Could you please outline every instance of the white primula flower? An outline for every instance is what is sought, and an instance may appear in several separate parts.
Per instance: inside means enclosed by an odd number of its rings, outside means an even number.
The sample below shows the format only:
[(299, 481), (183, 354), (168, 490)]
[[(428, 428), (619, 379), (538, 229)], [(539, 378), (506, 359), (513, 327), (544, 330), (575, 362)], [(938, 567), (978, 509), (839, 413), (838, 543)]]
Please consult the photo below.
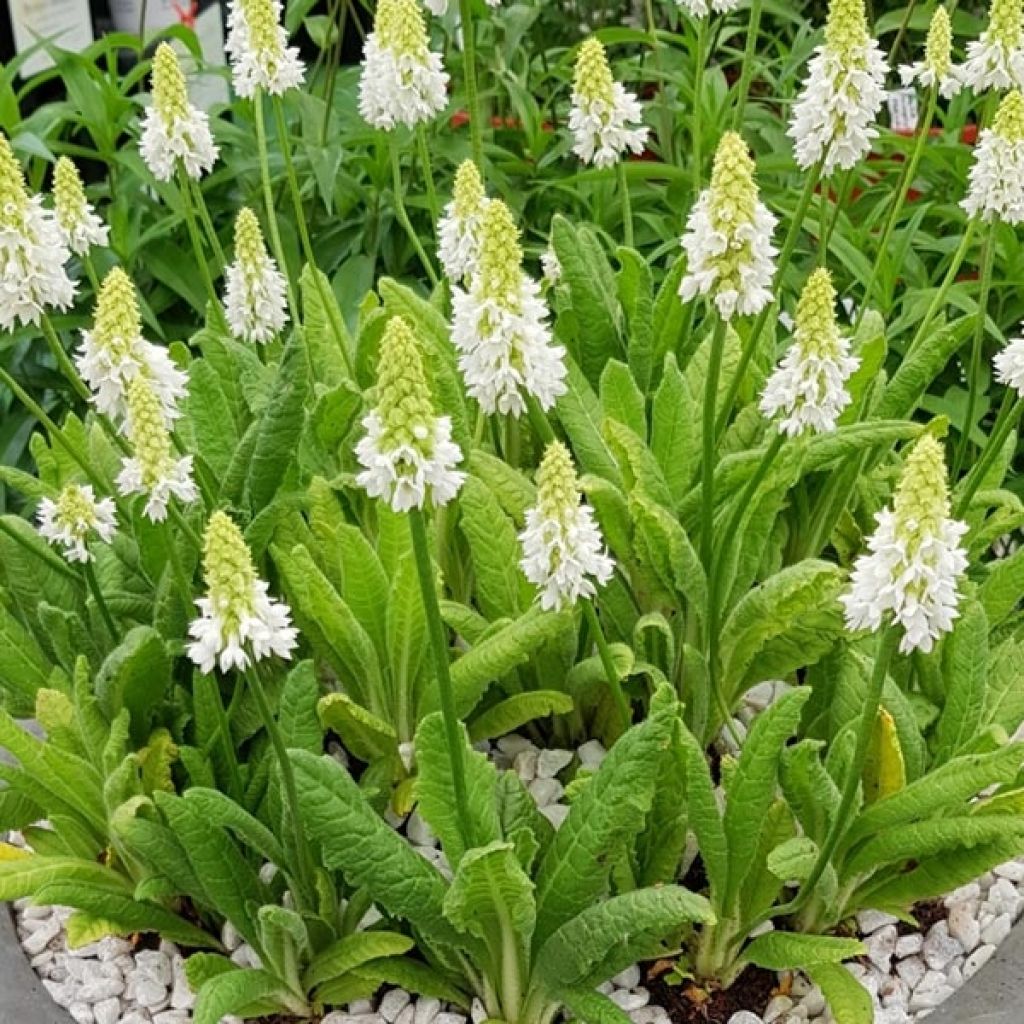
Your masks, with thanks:
[(1005, 95), (991, 127), (982, 131), (975, 152), (975, 160), (969, 175), (969, 191), (961, 205), (970, 215), (977, 215), (987, 222), (997, 218), (1006, 223), (1015, 225), (1024, 222), (1024, 92), (1015, 90)]
[(97, 501), (91, 485), (68, 484), (63, 489), (56, 500), (45, 498), (41, 500), (37, 512), (40, 535), (52, 544), (62, 547), (65, 558), (70, 562), (86, 563), (92, 560), (92, 555), (87, 546), (90, 536), (94, 534), (104, 543), (110, 543), (116, 531), (116, 509), (114, 501), (108, 497)]
[(100, 413), (122, 422), (127, 416), (127, 387), (139, 375), (146, 378), (159, 404), (165, 425), (169, 426), (181, 415), (178, 404), (187, 392), (187, 375), (174, 364), (165, 349), (144, 339), (135, 288), (127, 274), (117, 266), (110, 271), (99, 289), (92, 330), (81, 331), (82, 341), (74, 357), (80, 374), (93, 393), (95, 406)]
[(287, 33), (281, 22), (282, 9), (280, 0), (231, 0), (228, 15), (228, 36), (225, 47), (230, 58), (234, 89), (242, 98), (251, 99), (259, 89), (271, 95), (281, 95), (290, 89), (301, 85), (305, 74), (305, 66), (296, 47), (289, 46)]
[(876, 515), (877, 529), (868, 542), (869, 553), (856, 559), (849, 591), (841, 596), (848, 628), (876, 630), (893, 622), (903, 630), (899, 649), (905, 653), (918, 649), (927, 654), (942, 634), (951, 630), (958, 615), (959, 585), (969, 563), (961, 542), (968, 529), (967, 524), (951, 518), (945, 463), (941, 444), (929, 433), (920, 437), (907, 459), (893, 504)]
[(438, 226), (438, 257), (447, 277), (454, 283), (467, 283), (476, 271), (481, 247), (483, 214), (488, 201), (479, 172), (472, 160), (466, 160), (459, 167), (456, 175), (452, 201), (448, 203)]
[(759, 313), (773, 299), (771, 286), (775, 271), (774, 257), (778, 254), (771, 240), (778, 220), (760, 201), (754, 174), (754, 163), (743, 140), (735, 132), (726, 132), (716, 152), (710, 187), (702, 192), (689, 216), (682, 244), (688, 256), (687, 272), (680, 285), (679, 294), (685, 303), (700, 295), (711, 295), (722, 319)]
[(689, 12), (692, 16), (700, 18), (706, 17), (713, 12), (723, 14), (733, 12), (739, 5), (740, 0), (676, 0), (677, 6)]
[(889, 66), (877, 42), (869, 34), (863, 0), (831, 0), (824, 44), (817, 49), (808, 66), (808, 77), (795, 104), (788, 134), (794, 140), (797, 163), (806, 170), (824, 159), (823, 174), (828, 177), (837, 168), (849, 170), (867, 154), (878, 132), (874, 124), (885, 98), (885, 78)]
[(41, 197), (28, 195), (23, 175), (6, 136), (0, 132), (0, 330), (10, 331), (18, 324), (37, 324), (49, 306), (64, 310), (72, 305), (76, 288), (63, 267), (71, 256), (63, 232), (54, 213), (43, 208)]
[(153, 62), (152, 77), (152, 102), (144, 116), (139, 150), (146, 165), (159, 181), (168, 181), (173, 177), (180, 161), (187, 175), (197, 180), (212, 168), (218, 156), (218, 150), (213, 140), (207, 115), (189, 102), (185, 78), (173, 48), (166, 42), (158, 46)]
[(453, 339), (468, 392), (477, 401), (485, 413), (518, 416), (525, 412), (527, 395), (532, 395), (545, 411), (566, 391), (565, 349), (552, 343), (551, 331), (547, 323), (548, 310), (540, 294), (540, 284), (524, 273), (518, 231), (508, 207), (498, 199), (487, 202), (482, 228), (483, 237), (478, 270), (468, 290), (453, 288)]
[(283, 275), (267, 252), (257, 218), (249, 208), (242, 208), (235, 222), (235, 259), (225, 272), (226, 281), (224, 303), (229, 327), (236, 338), (248, 342), (267, 343), (279, 334), (288, 320), (286, 297), (287, 284)]
[(1011, 340), (994, 358), (993, 362), (999, 382), (1017, 391), (1021, 398), (1024, 398), (1024, 336)]
[(168, 503), (173, 496), (186, 504), (197, 500), (198, 491), (192, 477), (192, 455), (175, 458), (160, 401), (146, 376), (138, 373), (128, 384), (126, 390), (127, 417), (126, 424), (131, 454), (125, 458), (115, 484), (123, 496), (146, 495), (144, 513), (153, 523), (166, 519)]
[(961, 70), (963, 79), (976, 93), (992, 90), (1002, 91), (1013, 88), (1024, 89), (1024, 2), (1020, 0), (992, 0), (988, 25), (979, 39), (968, 43), (966, 60)]
[(952, 29), (949, 15), (944, 6), (938, 6), (933, 16), (926, 42), (925, 59), (912, 65), (905, 66), (900, 69), (901, 80), (906, 87), (916, 82), (927, 88), (936, 88), (943, 98), (950, 99), (957, 95), (963, 86), (963, 72), (952, 63)]
[(65, 243), (71, 252), (79, 256), (85, 256), (93, 246), (106, 246), (110, 232), (87, 199), (78, 170), (69, 158), (61, 156), (55, 164), (53, 189), (54, 209), (58, 224), (64, 236)]
[(760, 404), (761, 411), (769, 418), (782, 413), (778, 427), (791, 437), (809, 431), (820, 433), (835, 430), (839, 416), (852, 400), (845, 385), (861, 361), (849, 355), (850, 341), (841, 335), (835, 313), (836, 294), (828, 270), (818, 269), (811, 276), (798, 302), (793, 343), (776, 370), (767, 381)]
[(607, 553), (592, 509), (581, 500), (575, 469), (569, 451), (560, 442), (554, 441), (546, 449), (537, 477), (537, 505), (527, 510), (525, 528), (519, 537), (523, 553), (520, 565), (527, 579), (540, 588), (540, 603), (544, 610), (560, 609), (573, 605), (581, 598), (591, 599), (596, 593), (596, 586), (607, 584), (614, 571), (614, 562)]
[(575, 136), (574, 152), (585, 163), (604, 168), (616, 164), (627, 150), (635, 154), (642, 153), (650, 130), (642, 124), (643, 110), (635, 95), (613, 80), (603, 44), (592, 35), (582, 44), (576, 64), (569, 127)]
[(218, 510), (211, 515), (205, 531), (203, 549), (203, 573), (207, 588), (206, 596), (195, 601), (201, 613), (189, 626), (189, 633), (193, 640), (187, 646), (188, 657), (205, 673), (212, 672), (216, 665), (222, 673), (235, 669), (243, 671), (253, 663), (275, 655), (288, 661), (298, 642), (298, 631), (292, 624), (288, 605), (270, 597), (268, 584), (257, 576), (250, 552), (240, 530), (225, 512)]
[(436, 416), (423, 368), (418, 342), (409, 324), (402, 317), (394, 317), (387, 324), (380, 351), (377, 406), (362, 421), (366, 433), (354, 450), (362, 469), (355, 480), (371, 497), (383, 499), (398, 513), (424, 507), (428, 500), (435, 506), (445, 505), (454, 498), (464, 482), (465, 474), (455, 468), (463, 459), (461, 450), (451, 439), (451, 422), (448, 416)]
[(435, 117), (447, 104), (448, 75), (443, 69), (441, 56), (430, 50), (423, 14), (415, 0), (379, 0), (373, 30), (365, 41), (359, 97), (359, 110), (364, 119), (373, 126), (385, 130), (391, 130), (398, 124), (414, 127)]

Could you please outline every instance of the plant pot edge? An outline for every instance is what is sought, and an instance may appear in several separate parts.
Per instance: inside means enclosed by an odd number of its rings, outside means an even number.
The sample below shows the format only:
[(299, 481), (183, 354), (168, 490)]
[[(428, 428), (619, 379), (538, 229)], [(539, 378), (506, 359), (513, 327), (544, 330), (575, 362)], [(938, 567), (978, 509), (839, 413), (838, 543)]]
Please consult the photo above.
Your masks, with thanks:
[[(928, 1017), (928, 1024), (1021, 1024), (1021, 1008), (1024, 1004), (1024, 921), (1017, 924), (986, 965)], [(15, 1024), (75, 1024), (69, 1014), (55, 1003), (30, 965), (17, 937), (10, 904), (0, 903), (0, 1022)]]

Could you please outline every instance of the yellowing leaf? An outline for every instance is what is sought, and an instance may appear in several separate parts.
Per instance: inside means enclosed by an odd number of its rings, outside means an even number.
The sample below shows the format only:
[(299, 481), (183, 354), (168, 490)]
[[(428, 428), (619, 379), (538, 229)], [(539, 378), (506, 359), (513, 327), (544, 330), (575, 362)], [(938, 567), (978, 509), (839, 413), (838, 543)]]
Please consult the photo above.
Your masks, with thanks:
[(891, 714), (886, 709), (879, 709), (876, 719), (863, 772), (864, 801), (866, 806), (903, 789), (906, 784), (906, 774), (904, 761), (895, 722)]

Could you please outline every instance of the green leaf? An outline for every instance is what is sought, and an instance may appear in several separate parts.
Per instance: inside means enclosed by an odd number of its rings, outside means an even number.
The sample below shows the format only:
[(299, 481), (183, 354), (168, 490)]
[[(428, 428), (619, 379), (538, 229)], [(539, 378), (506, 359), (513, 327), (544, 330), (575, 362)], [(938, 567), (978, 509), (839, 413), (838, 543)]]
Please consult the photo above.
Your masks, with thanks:
[(803, 967), (804, 973), (821, 989), (836, 1024), (872, 1024), (874, 1017), (874, 1008), (870, 993), (849, 971), (839, 965), (831, 963), (811, 963)]
[(629, 366), (641, 390), (646, 393), (650, 385), (653, 367), (654, 349), (654, 303), (652, 274), (646, 259), (634, 249), (619, 246), (617, 254), (621, 268), (618, 278), (618, 298), (627, 318), (628, 358)]
[(694, 475), (700, 457), (699, 436), (699, 409), (694, 400), (685, 377), (679, 370), (674, 355), (670, 354), (666, 359), (663, 377), (653, 400), (651, 436), (651, 449), (667, 483), (674, 506), (678, 505), (686, 494)]
[(1018, 550), (1008, 557), (1000, 559), (991, 564), (989, 574), (980, 587), (978, 593), (978, 598), (992, 626), (997, 626), (1004, 622), (1019, 605), (1024, 588), (1024, 548)]
[[(528, 660), (530, 656), (546, 643), (560, 635), (570, 621), (568, 613), (546, 612), (535, 605), (514, 622), (483, 640), (454, 662), (451, 669), (452, 682), (456, 699), (456, 712), (461, 718), (468, 716), (492, 683)], [(423, 715), (438, 708), (438, 697), (435, 686), (424, 695), (420, 710)]]
[(318, 715), (318, 703), (320, 695), (320, 686), (315, 673), (314, 663), (308, 660), (299, 663), (288, 673), (278, 704), (278, 724), (285, 746), (289, 748), (305, 749), (318, 754), (322, 749), (323, 737)]
[(679, 886), (669, 885), (636, 890), (598, 902), (564, 924), (544, 943), (537, 957), (538, 976), (549, 991), (557, 991), (563, 988), (595, 987), (636, 962), (668, 953), (663, 944), (664, 940), (688, 924), (713, 925), (716, 919), (707, 900)]
[(569, 814), (547, 849), (537, 869), (538, 941), (542, 942), (563, 924), (602, 897), (607, 890), (610, 852), (640, 832), (653, 800), (656, 770), (678, 720), (676, 708), (654, 713), (643, 723), (632, 728), (614, 745), (596, 773), (571, 806)]
[(906, 784), (906, 769), (894, 718), (885, 708), (879, 707), (876, 717), (862, 777), (864, 802), (867, 806), (903, 789)]
[(768, 970), (804, 969), (811, 964), (836, 964), (867, 953), (864, 944), (858, 940), (836, 937), (774, 931), (754, 938), (743, 950), (743, 959)]
[(874, 413), (875, 419), (896, 419), (909, 416), (925, 392), (963, 342), (963, 336), (957, 331), (948, 328), (933, 330), (927, 344), (919, 345), (914, 352), (904, 357), (897, 370), (888, 384)]
[(415, 707), (419, 681), (425, 670), (429, 645), (426, 619), (415, 561), (411, 556), (401, 560), (393, 577), (387, 608), (386, 637), (391, 682), (395, 692), (402, 695), (391, 712), (396, 715), (396, 726), (402, 740), (411, 739), (415, 724), (411, 718)]
[(195, 437), (195, 444), (201, 458), (219, 478), (226, 472), (240, 438), (233, 413), (222, 386), (220, 376), (207, 359), (195, 359), (188, 366), (189, 383), (185, 407), (185, 414)]
[(12, 710), (18, 713), (31, 713), (37, 690), (47, 685), (52, 666), (33, 637), (7, 609), (0, 603), (0, 691), (5, 691)]
[(646, 439), (647, 431), (644, 395), (638, 387), (628, 367), (617, 360), (610, 360), (601, 374), (599, 394), (604, 416), (615, 420), (626, 427), (642, 440)]
[[(424, 717), (416, 732), (415, 745), (418, 773), (415, 784), (415, 795), (419, 802), (420, 813), (440, 840), (449, 863), (456, 869), (467, 850), (467, 842), (457, 812), (454, 766), (450, 752), (442, 713), (436, 712)], [(464, 728), (460, 728), (460, 740), (463, 744), (463, 779), (474, 846), (485, 846), (498, 840), (501, 834), (496, 797), (497, 771), (485, 755), (471, 748), (465, 738)]]
[(280, 866), (288, 864), (286, 854), (274, 834), (264, 825), (228, 796), (216, 790), (199, 787), (194, 787), (185, 791), (182, 798), (188, 804), (194, 806), (196, 810), (210, 825), (228, 829), (265, 860)]
[(318, 713), (323, 726), (336, 732), (342, 739), (346, 747), (360, 760), (371, 762), (391, 755), (396, 752), (398, 744), (397, 735), (392, 727), (342, 693), (333, 693), (325, 696), (319, 702)]
[(533, 884), (518, 862), (512, 844), (496, 841), (469, 850), (459, 862), (452, 884), (444, 899), (444, 911), (447, 918), (459, 930), (484, 942), (498, 959), (506, 943), (513, 944), (523, 958), (529, 949), (536, 920), (536, 910)]
[[(268, 1002), (292, 1009), (296, 1000), (273, 974), (262, 970), (233, 970), (208, 979), (199, 990), (193, 1015), (194, 1024), (218, 1024), (224, 1015), (237, 1014), (254, 1005), (262, 1005)], [(301, 1007), (299, 1013), (306, 1008)]]
[(591, 989), (583, 989), (573, 990), (563, 989), (553, 994), (554, 998), (564, 1004), (567, 1009), (584, 1024), (627, 1024), (631, 1019), (620, 1007), (609, 998), (601, 993)]
[[(303, 311), (304, 343), (308, 349), (310, 361), (316, 369), (317, 380), (329, 388), (348, 380), (350, 376), (346, 364), (346, 354), (350, 357), (354, 350), (354, 344), (345, 325), (345, 321), (330, 282), (324, 273), (310, 264), (305, 264), (299, 279)], [(342, 333), (339, 339), (335, 333), (339, 328)]]
[(334, 761), (301, 751), (291, 751), (291, 756), (296, 773), (300, 812), (307, 832), (320, 843), (325, 867), (343, 871), (350, 885), (365, 888), (388, 913), (405, 920), (428, 939), (447, 945), (458, 945), (458, 938), (443, 918), (442, 907), (446, 886), (443, 877), (375, 812), (348, 773)]
[(172, 664), (164, 640), (158, 632), (149, 626), (137, 626), (127, 633), (120, 644), (108, 656), (97, 673), (95, 688), (96, 695), (107, 717), (112, 719), (125, 708), (129, 711), (133, 741), (140, 746), (145, 742), (156, 707), (162, 701), (170, 686)]
[(942, 647), (942, 667), (946, 694), (945, 703), (936, 728), (935, 760), (940, 763), (955, 755), (976, 735), (984, 712), (986, 696), (986, 682), (989, 666), (989, 624), (983, 608), (977, 600), (970, 599), (961, 604), (961, 614), (951, 634), (944, 639)]
[(350, 971), (372, 960), (404, 954), (414, 947), (413, 940), (396, 932), (378, 931), (363, 931), (344, 936), (316, 955), (311, 961), (303, 977), (303, 986), (306, 991), (311, 991), (323, 983), (339, 978)]
[(582, 372), (571, 359), (567, 359), (567, 391), (556, 401), (556, 416), (569, 438), (575, 456), (584, 471), (608, 480), (621, 488), (622, 483), (617, 463), (604, 438), (601, 428), (603, 413), (600, 402)]
[(816, 862), (818, 851), (817, 843), (806, 837), (796, 837), (777, 846), (768, 854), (767, 867), (776, 878), (783, 882), (807, 880)]
[(516, 731), (522, 726), (534, 720), (552, 715), (569, 714), (574, 710), (574, 703), (570, 695), (561, 691), (547, 690), (536, 690), (514, 695), (494, 705), (474, 718), (469, 728), (469, 739), (474, 743), (487, 739), (503, 736)]
[[(407, 991), (439, 999), (469, 1009), (470, 997), (458, 986), (458, 980), (443, 974), (420, 961), (407, 957), (390, 957), (372, 961), (355, 970), (351, 973), (374, 983), (373, 991), (383, 983), (403, 988)], [(325, 1001), (333, 1003), (340, 1002), (327, 994), (326, 987), (323, 996)]]

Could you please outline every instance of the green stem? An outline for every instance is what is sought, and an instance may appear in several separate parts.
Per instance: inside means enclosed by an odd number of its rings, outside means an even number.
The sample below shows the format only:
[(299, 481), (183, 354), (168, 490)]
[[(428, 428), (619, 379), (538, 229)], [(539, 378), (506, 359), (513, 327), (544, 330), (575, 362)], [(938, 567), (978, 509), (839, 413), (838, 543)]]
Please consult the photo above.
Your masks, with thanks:
[(297, 301), (280, 234), (269, 164), (269, 157), (262, 101), (262, 90), (257, 88), (253, 97), (254, 118), (256, 130), (263, 196), (272, 250), (279, 269), (286, 279), (288, 300), (292, 323), (297, 325), (301, 322)]
[(195, 207), (199, 214), (199, 218), (203, 225), (206, 236), (212, 251), (217, 261), (219, 270), (222, 274), (227, 265), (225, 255), (211, 217), (200, 183), (194, 179), (188, 178), (195, 200)]
[(259, 665), (255, 662), (246, 673), (263, 724), (275, 753), (279, 768), (289, 815), (293, 828), (298, 864), (298, 876), (302, 884), (294, 887), (297, 907), (300, 911), (307, 908), (307, 895), (315, 893), (315, 871), (313, 859), (301, 821), (297, 788), (293, 767), (288, 755), (264, 686)]
[(91, 399), (91, 393), (80, 377), (73, 363), (64, 348), (48, 315), (44, 313), (41, 318), (41, 326), (48, 345), (57, 363), (59, 369), (77, 396), (87, 402)]
[(98, 295), (100, 287), (100, 282), (93, 263), (90, 254), (86, 254), (83, 258), (82, 263), (94, 294), (94, 297)]
[(987, 473), (1002, 451), (1006, 441), (1024, 409), (1024, 398), (1015, 398), (1015, 393), (1011, 390), (1006, 390), (1001, 408), (989, 439), (981, 456), (967, 478), (963, 492), (957, 499), (955, 515), (960, 518), (967, 514), (971, 502), (981, 485)]
[(977, 218), (971, 218), (959, 246), (954, 255), (946, 275), (928, 308), (904, 355), (904, 361), (914, 353), (928, 333), (939, 309), (945, 301), (947, 295), (963, 263), (979, 222)]
[(397, 142), (393, 137), (389, 141), (392, 163), (394, 203), (396, 215), (400, 224), (406, 233), (418, 257), (430, 280), (432, 287), (436, 287), (439, 283), (438, 275), (424, 249), (417, 233), (409, 220), (404, 201), (404, 187), (401, 170), (400, 155)]
[(178, 176), (179, 191), (187, 227), (195, 257), (207, 294), (208, 300), (214, 311), (214, 316), (223, 321), (222, 306), (211, 275), (205, 253), (201, 235), (193, 206), (191, 190), (187, 174), (179, 167)]
[[(743, 347), (738, 365), (728, 389), (723, 407), (719, 414), (715, 429), (716, 437), (720, 437), (727, 427), (737, 395), (762, 333), (771, 316), (777, 312), (778, 304), (777, 300), (759, 314)], [(810, 207), (824, 162), (820, 162), (809, 174), (793, 218), (790, 223), (779, 257), (775, 279), (781, 285), (784, 275), (797, 244), (804, 220)]]
[(229, 784), (232, 797), (239, 803), (244, 797), (245, 790), (242, 780), (228, 715), (224, 705), (217, 678), (211, 675), (206, 677), (212, 693), (213, 698), (212, 702), (218, 726), (218, 732), (229, 775)]
[(659, 133), (662, 151), (662, 161), (669, 165), (675, 165), (674, 136), (674, 120), (672, 110), (665, 89), (665, 84), (653, 4), (653, 0), (644, 0), (648, 33), (653, 54), (658, 82), (659, 111), (661, 119), (661, 127)]
[(915, 9), (917, 0), (909, 0), (902, 20), (890, 51), (888, 62), (893, 67), (897, 58), (899, 49), (906, 34), (912, 16)]
[(716, 442), (716, 408), (723, 354), (725, 334), (727, 325), (725, 320), (719, 317), (712, 339), (704, 396), (702, 443), (703, 451), (701, 469), (702, 474), (701, 525), (701, 560), (706, 572), (710, 574), (712, 568), (714, 524), (714, 477)]
[(763, 0), (752, 0), (750, 12), (746, 42), (736, 104), (734, 120), (734, 130), (742, 134), (745, 112), (756, 56), (756, 47), (761, 21)]
[(346, 342), (346, 333), (342, 324), (336, 302), (329, 301), (314, 255), (297, 178), (292, 160), (290, 141), (284, 111), (283, 102), (279, 96), (273, 96), (272, 105), (279, 141), (283, 155), (287, 180), (304, 257), (310, 271), (321, 305), (330, 324), (335, 343), (341, 353), (350, 375), (354, 377), (354, 366)]
[(476, 68), (476, 39), (471, 0), (460, 0), (460, 15), (464, 50), (463, 54), (469, 119), (470, 124), (473, 159), (481, 174), (485, 174), (483, 147), (483, 122), (479, 98)]
[(466, 788), (465, 759), (465, 734), (457, 713), (449, 661), (449, 647), (437, 597), (434, 568), (430, 553), (425, 521), (422, 510), (414, 507), (409, 513), (409, 523), (421, 592), (431, 643), (442, 714), (451, 763), (456, 812), (465, 848), (472, 848), (476, 843)]
[(585, 618), (598, 650), (599, 656), (618, 712), (623, 724), (623, 731), (628, 729), (632, 720), (632, 713), (622, 688), (615, 662), (592, 601), (585, 599), (582, 603)]
[(628, 248), (634, 248), (634, 230), (632, 205), (625, 161), (620, 159), (617, 166), (620, 192), (622, 199), (625, 243)]
[(711, 17), (699, 18), (697, 34), (697, 53), (694, 83), (693, 133), (692, 137), (693, 159), (693, 193), (695, 201), (700, 194), (703, 177), (703, 155), (702, 151), (703, 137), (703, 121), (702, 98), (705, 73), (708, 59), (707, 48), (708, 23)]
[(417, 126), (416, 133), (420, 159), (422, 167), (428, 206), (430, 212), (433, 229), (436, 233), (439, 217), (439, 209), (430, 154), (424, 125), (422, 123)]
[(897, 190), (880, 241), (876, 259), (873, 264), (869, 281), (865, 288), (864, 297), (854, 328), (855, 335), (872, 300), (875, 286), (879, 278), (882, 265), (888, 254), (889, 243), (904, 208), (909, 189), (912, 184), (929, 136), (928, 133), (936, 110), (938, 94), (936, 86), (931, 88), (923, 115), (919, 123), (914, 146), (909, 160), (904, 161)]
[(963, 427), (953, 462), (952, 479), (958, 479), (970, 442), (970, 437), (981, 386), (982, 358), (989, 297), (993, 280), (997, 221), (993, 221), (983, 249), (981, 281), (968, 376), (968, 397)]
[(863, 772), (881, 701), (889, 665), (896, 647), (898, 632), (894, 626), (885, 626), (879, 636), (873, 672), (866, 692), (857, 734), (857, 741), (853, 759), (848, 769), (840, 804), (829, 831), (810, 874), (793, 901), (772, 911), (772, 917), (789, 915), (802, 907), (813, 894), (852, 819), (853, 808), (861, 783)]
[(83, 571), (87, 585), (96, 603), (101, 616), (115, 646), (119, 643), (119, 633), (102, 593), (91, 561), (86, 561), (83, 565)]

